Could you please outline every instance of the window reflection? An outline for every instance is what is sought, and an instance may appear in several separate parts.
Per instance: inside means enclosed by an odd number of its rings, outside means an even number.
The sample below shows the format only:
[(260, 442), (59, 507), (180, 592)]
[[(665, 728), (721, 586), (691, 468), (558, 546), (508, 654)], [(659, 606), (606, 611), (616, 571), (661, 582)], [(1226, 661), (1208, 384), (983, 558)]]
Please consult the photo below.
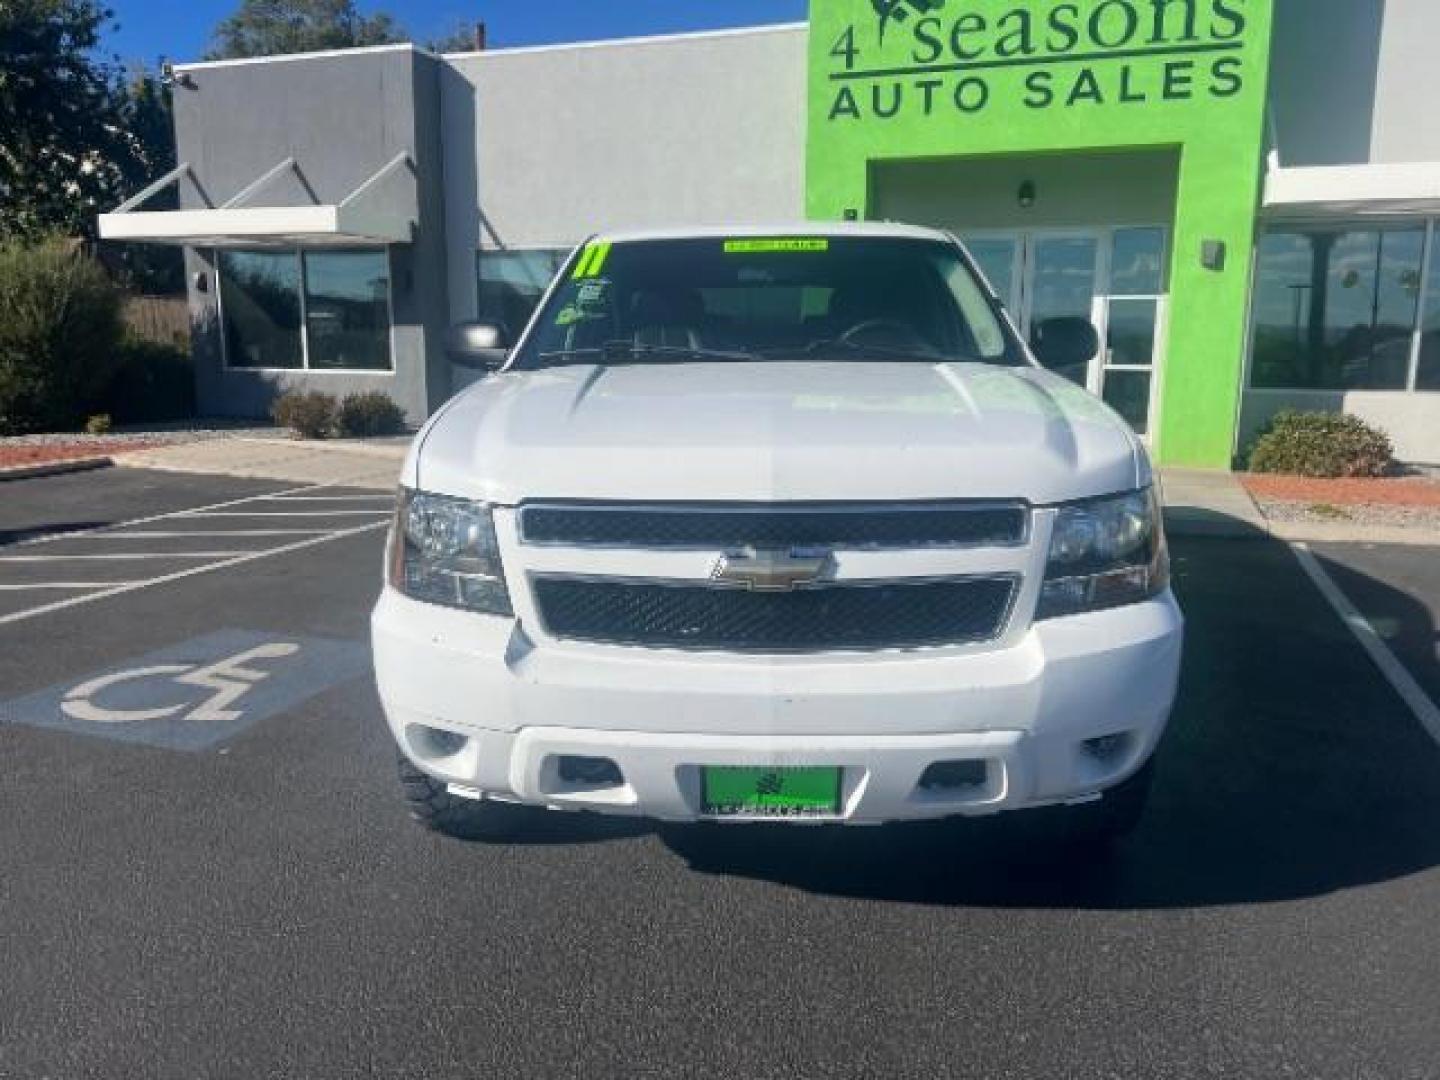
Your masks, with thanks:
[(1440, 227), (1437, 227), (1432, 238), (1424, 311), (1419, 368), (1417, 375), (1416, 389), (1427, 391), (1440, 391)]
[(479, 291), (478, 317), (482, 321), (503, 324), (514, 338), (522, 332), (568, 253), (557, 249), (532, 249), (512, 251), (485, 251), (480, 253), (478, 261)]
[(1127, 228), (1115, 230), (1113, 239), (1110, 294), (1118, 296), (1145, 296), (1161, 294), (1163, 290), (1166, 231), (1161, 228)]
[(295, 252), (271, 252), (224, 250), (218, 256), (221, 302), (227, 361), (230, 367), (262, 369), (298, 369), (304, 365), (301, 338), (300, 271), (299, 260)]
[(305, 253), (306, 319), (310, 367), (315, 369), (390, 370), (389, 261), (384, 251), (307, 252)]
[(1260, 249), (1255, 296), (1255, 326), (1252, 385), (1259, 388), (1354, 389), (1400, 390), (1407, 388), (1411, 345), (1417, 315), (1425, 232), (1421, 229), (1274, 231), (1263, 238)]

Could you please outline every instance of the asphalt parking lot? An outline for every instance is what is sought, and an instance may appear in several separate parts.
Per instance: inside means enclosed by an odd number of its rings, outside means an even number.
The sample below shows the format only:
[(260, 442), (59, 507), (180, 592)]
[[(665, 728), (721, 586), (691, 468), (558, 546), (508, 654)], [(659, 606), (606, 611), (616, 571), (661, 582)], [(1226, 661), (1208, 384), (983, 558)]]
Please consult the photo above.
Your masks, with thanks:
[[(398, 801), (391, 746), (367, 672), (366, 618), (378, 588), (386, 500), (371, 492), (118, 471), (0, 484), (0, 932), (0, 1077), (537, 1076), (1440, 1077), (1440, 748), (1283, 544), (1266, 540), (1176, 539), (1177, 586), (1191, 626), (1181, 703), (1161, 757), (1157, 794), (1142, 829), (1105, 863), (1069, 863), (1014, 821), (851, 831), (727, 830), (718, 838), (580, 818), (548, 816), (522, 844), (501, 847), (444, 840), (413, 827)], [(1420, 687), (1440, 695), (1440, 560), (1433, 549), (1330, 547), (1314, 553)]]

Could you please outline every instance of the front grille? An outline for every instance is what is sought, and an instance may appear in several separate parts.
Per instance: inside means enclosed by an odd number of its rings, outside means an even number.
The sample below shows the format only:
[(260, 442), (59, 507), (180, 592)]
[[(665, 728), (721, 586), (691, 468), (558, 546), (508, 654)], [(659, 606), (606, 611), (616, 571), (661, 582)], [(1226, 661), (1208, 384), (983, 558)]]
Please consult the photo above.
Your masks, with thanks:
[(520, 513), (521, 539), (530, 544), (618, 547), (719, 549), (738, 547), (781, 548), (820, 546), (835, 548), (909, 548), (1019, 545), (1026, 539), (1027, 507), (1018, 503), (945, 503), (926, 504), (770, 505), (573, 505), (553, 504), (525, 506)]
[(833, 583), (787, 592), (757, 592), (708, 584), (537, 576), (532, 583), (545, 630), (557, 638), (613, 644), (705, 650), (764, 652), (848, 651), (968, 644), (991, 640), (1001, 635), (1019, 581), (1013, 576), (942, 580), (890, 581), (874, 583)]

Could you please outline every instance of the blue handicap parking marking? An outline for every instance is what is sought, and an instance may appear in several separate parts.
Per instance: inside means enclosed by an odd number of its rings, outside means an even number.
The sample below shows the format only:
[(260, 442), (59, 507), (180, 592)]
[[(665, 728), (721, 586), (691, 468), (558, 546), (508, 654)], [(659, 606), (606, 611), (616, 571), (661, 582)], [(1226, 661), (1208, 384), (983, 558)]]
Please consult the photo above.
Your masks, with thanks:
[(220, 745), (260, 722), (283, 713), (328, 690), (370, 673), (369, 647), (361, 642), (330, 640), (268, 632), (225, 629), (67, 681), (29, 696), (0, 704), (0, 724), (17, 724), (195, 753)]

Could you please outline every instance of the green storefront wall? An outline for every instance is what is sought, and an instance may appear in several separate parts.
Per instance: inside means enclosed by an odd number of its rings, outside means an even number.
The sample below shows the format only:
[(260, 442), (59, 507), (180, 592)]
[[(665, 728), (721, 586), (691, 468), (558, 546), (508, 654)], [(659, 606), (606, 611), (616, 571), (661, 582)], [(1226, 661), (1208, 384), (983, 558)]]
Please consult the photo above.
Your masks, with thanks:
[[(873, 200), (871, 177), (875, 163), (989, 155), (1174, 148), (1179, 155), (1169, 309), (1154, 452), (1159, 462), (1226, 469), (1231, 462), (1243, 374), (1249, 288), (1262, 165), (1273, 0), (811, 0), (807, 208), (814, 219), (840, 219), (850, 212), (865, 216)], [(1208, 241), (1224, 244), (1223, 266), (1202, 258)]]

